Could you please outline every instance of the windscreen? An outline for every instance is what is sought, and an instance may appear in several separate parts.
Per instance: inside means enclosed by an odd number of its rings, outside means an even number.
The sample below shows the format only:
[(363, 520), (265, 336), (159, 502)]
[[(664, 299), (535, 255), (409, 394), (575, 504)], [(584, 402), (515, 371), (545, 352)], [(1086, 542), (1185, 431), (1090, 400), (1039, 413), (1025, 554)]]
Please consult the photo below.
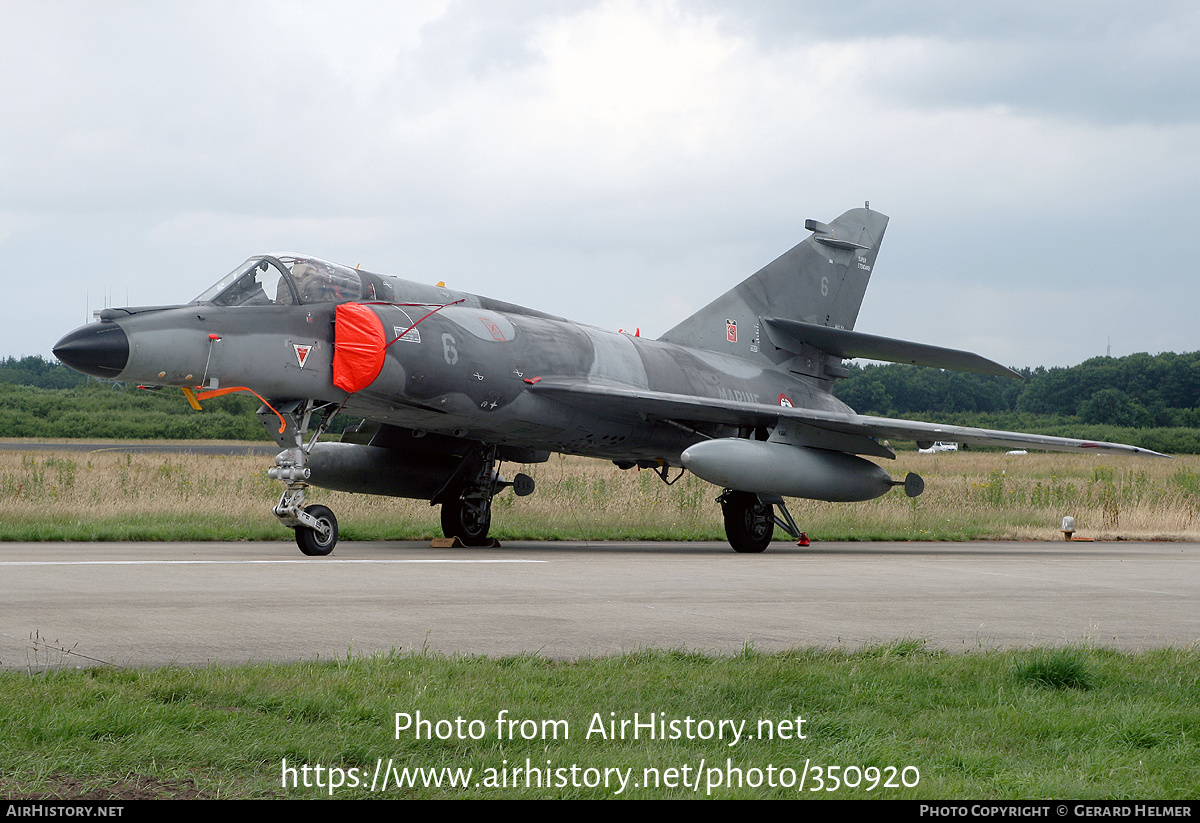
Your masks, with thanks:
[(249, 259), (196, 298), (193, 302), (232, 306), (288, 305), (351, 301), (359, 299), (362, 292), (362, 279), (355, 270), (314, 258), (287, 255), (282, 257), (261, 256)]

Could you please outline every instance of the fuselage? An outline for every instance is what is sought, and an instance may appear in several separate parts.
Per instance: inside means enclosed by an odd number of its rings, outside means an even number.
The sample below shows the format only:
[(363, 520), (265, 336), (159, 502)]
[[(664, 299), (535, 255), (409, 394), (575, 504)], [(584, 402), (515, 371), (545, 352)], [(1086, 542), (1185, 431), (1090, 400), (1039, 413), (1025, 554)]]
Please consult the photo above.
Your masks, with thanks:
[[(822, 382), (737, 357), (604, 330), (476, 295), (346, 269), (318, 261), (342, 278), (341, 289), (306, 290), (284, 267), (280, 283), (265, 291), (254, 281), (256, 298), (239, 303), (227, 294), (269, 268), (260, 262), (236, 279), (237, 270), (195, 302), (180, 306), (104, 310), (101, 321), (74, 331), (56, 346), (55, 353), (68, 365), (113, 379), (141, 384), (211, 389), (245, 387), (268, 399), (317, 399), (343, 404), (345, 412), (381, 423), (486, 442), (626, 461), (661, 461), (678, 466), (681, 451), (702, 439), (737, 434), (731, 427), (713, 424), (695, 432), (609, 407), (587, 409), (532, 390), (540, 380), (568, 378), (611, 387), (714, 399), (846, 411)], [(383, 365), (369, 383), (351, 393), (335, 384), (332, 367), (338, 344), (350, 345), (351, 331), (338, 324), (335, 307), (348, 299), (366, 306), (385, 330)], [(261, 298), (271, 290), (277, 298)]]

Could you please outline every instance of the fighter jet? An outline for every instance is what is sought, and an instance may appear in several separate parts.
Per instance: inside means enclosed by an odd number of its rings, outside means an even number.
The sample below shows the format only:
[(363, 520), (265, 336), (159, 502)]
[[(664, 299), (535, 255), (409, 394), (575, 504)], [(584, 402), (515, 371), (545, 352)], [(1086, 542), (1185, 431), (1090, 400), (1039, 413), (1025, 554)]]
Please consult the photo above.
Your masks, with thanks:
[[(889, 218), (864, 206), (829, 222), (804, 221), (811, 236), (655, 340), (601, 329), (498, 300), (350, 268), (299, 254), (253, 256), (186, 305), (104, 309), (96, 322), (67, 334), (53, 349), (61, 362), (88, 375), (181, 390), (191, 404), (232, 391), (251, 391), (263, 401), (258, 415), (281, 450), (268, 474), (285, 486), (274, 512), (306, 555), (328, 555), (338, 540), (337, 518), (325, 505), (304, 505), (308, 486), (427, 500), (440, 507), (443, 532), (467, 545), (487, 545), (494, 495), (510, 486), (518, 496), (533, 492), (533, 481), (523, 473), (505, 480), (500, 463), (535, 464), (556, 452), (611, 460), (622, 469), (654, 469), (666, 483), (688, 470), (717, 487), (729, 544), (738, 552), (762, 552), (778, 527), (797, 538), (801, 535), (782, 498), (864, 502), (899, 486), (911, 497), (924, 490), (919, 475), (896, 479), (870, 458), (895, 458), (885, 439), (939, 441), (1067, 451), (1157, 454), (1133, 446), (857, 415), (831, 393), (836, 380), (849, 376), (843, 360), (864, 358), (1015, 377), (1017, 373), (980, 355), (853, 331)], [(335, 413), (359, 416), (365, 423), (336, 442), (319, 442)]]

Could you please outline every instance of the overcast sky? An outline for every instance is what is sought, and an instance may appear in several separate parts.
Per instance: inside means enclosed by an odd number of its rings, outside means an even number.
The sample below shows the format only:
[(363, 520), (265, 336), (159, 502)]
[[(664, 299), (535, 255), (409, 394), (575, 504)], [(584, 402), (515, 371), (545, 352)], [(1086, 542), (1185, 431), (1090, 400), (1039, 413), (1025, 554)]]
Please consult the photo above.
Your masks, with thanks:
[(975, 351), (1012, 366), (1073, 365), (1097, 354), (1200, 350), (1200, 289), (1192, 256), (1200, 206), (1200, 5), (1193, 2), (905, 2), (465, 0), (461, 2), (63, 2), (0, 0), (0, 278), (6, 296), (0, 355), (42, 354), (99, 306), (186, 303), (252, 253), (295, 251), (515, 302), (607, 328), (634, 328), (655, 337), (804, 238), (804, 218), (827, 220), (866, 201), (892, 218), (857, 329)]

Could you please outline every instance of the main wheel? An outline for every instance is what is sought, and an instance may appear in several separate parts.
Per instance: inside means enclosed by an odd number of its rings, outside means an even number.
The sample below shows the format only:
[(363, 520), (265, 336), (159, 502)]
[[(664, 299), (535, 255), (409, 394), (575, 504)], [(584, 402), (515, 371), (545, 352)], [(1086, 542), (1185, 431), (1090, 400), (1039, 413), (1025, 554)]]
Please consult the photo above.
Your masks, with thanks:
[(728, 542), (735, 551), (741, 553), (761, 553), (767, 548), (773, 535), (775, 524), (771, 505), (762, 503), (755, 493), (732, 491), (725, 494), (722, 503), (722, 510)]
[(332, 552), (338, 539), (338, 527), (336, 518), (330, 509), (321, 505), (312, 505), (305, 508), (305, 512), (313, 516), (327, 529), (325, 536), (316, 530), (305, 526), (299, 526), (295, 528), (297, 544), (301, 552), (308, 556), (326, 556)]
[(456, 537), (466, 546), (481, 546), (487, 544), (491, 518), (491, 500), (477, 497), (465, 498), (460, 497), (443, 503), (441, 507), (441, 524), (444, 535), (451, 538)]

